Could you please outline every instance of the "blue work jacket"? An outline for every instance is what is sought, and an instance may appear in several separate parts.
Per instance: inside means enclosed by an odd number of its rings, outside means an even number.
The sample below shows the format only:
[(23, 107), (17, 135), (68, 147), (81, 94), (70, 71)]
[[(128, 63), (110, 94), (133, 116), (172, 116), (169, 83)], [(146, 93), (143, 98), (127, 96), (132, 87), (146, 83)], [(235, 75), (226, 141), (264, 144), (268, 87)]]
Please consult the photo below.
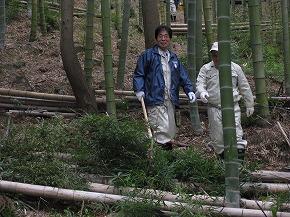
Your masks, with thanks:
[[(136, 68), (134, 72), (133, 82), (133, 86), (134, 92), (138, 92), (143, 91), (145, 95), (144, 101), (147, 106), (162, 105), (164, 102), (165, 87), (165, 83), (162, 66), (161, 60), (161, 56), (158, 51), (158, 47), (156, 44), (155, 46), (144, 51), (140, 56), (137, 62)], [(181, 63), (174, 52), (170, 52), (170, 57), (169, 64), (171, 73), (171, 77), (170, 98), (172, 102), (175, 106), (179, 106), (179, 92), (180, 86), (183, 87), (184, 92), (188, 95), (189, 92), (195, 92), (195, 87), (193, 87), (192, 83), (188, 74), (184, 67)]]

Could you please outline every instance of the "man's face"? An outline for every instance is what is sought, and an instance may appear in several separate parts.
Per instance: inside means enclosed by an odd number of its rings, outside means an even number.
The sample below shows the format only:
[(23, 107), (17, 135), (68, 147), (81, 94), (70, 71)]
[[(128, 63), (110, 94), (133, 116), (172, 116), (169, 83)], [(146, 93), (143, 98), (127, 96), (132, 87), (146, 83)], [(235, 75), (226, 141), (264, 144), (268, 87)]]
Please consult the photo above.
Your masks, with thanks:
[(213, 61), (216, 68), (218, 67), (219, 61), (218, 55), (218, 51), (211, 51), (211, 53), (212, 61)]
[(169, 48), (170, 42), (171, 40), (169, 35), (166, 30), (162, 30), (164, 31), (161, 31), (158, 35), (156, 39), (157, 43), (157, 44), (161, 50), (167, 50)]

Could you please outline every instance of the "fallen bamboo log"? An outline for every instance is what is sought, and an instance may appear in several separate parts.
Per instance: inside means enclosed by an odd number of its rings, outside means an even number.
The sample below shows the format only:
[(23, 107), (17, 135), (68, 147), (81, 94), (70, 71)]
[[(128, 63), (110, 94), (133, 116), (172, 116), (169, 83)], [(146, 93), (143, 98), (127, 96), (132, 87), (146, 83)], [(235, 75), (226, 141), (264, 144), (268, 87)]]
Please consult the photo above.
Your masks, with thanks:
[[(138, 197), (147, 198), (151, 198), (160, 200), (164, 200), (174, 202), (185, 202), (189, 197), (191, 201), (196, 202), (203, 204), (217, 206), (225, 206), (225, 197), (214, 197), (206, 195), (180, 195), (169, 192), (151, 189), (131, 188), (130, 187), (118, 188), (114, 186), (110, 185), (103, 184), (97, 183), (89, 183), (89, 187), (90, 191), (109, 194), (133, 194)], [(260, 201), (256, 200), (240, 199), (240, 206), (247, 209), (254, 209), (271, 210), (275, 204), (274, 202)], [(290, 204), (285, 203), (280, 206), (281, 211), (290, 210)]]
[(17, 116), (24, 116), (41, 117), (50, 117), (61, 116), (65, 118), (73, 118), (77, 116), (77, 114), (76, 113), (60, 112), (50, 112), (42, 111), (44, 112), (30, 111), (14, 110), (10, 110), (5, 114), (12, 116), (10, 115)]
[[(31, 196), (40, 197), (45, 197), (49, 198), (69, 200), (76, 201), (90, 201), (101, 202), (111, 204), (121, 201), (125, 201), (128, 200), (138, 202), (142, 202), (147, 199), (136, 197), (132, 198), (125, 196), (120, 195), (108, 194), (67, 189), (46, 186), (27, 184), (17, 182), (13, 182), (1, 180), (0, 183), (0, 190), (3, 192), (19, 193)], [(159, 208), (168, 211), (181, 209), (179, 210), (183, 210), (185, 208), (190, 209), (194, 212), (214, 213), (222, 215), (237, 217), (266, 217), (264, 216), (273, 217), (273, 215), (271, 211), (248, 209), (235, 208), (200, 205), (193, 206), (186, 203), (153, 200), (154, 204), (158, 204)], [(290, 217), (290, 213), (284, 212), (277, 212), (274, 216), (280, 217)]]
[(288, 172), (270, 171), (261, 170), (259, 171), (253, 172), (252, 171), (251, 176), (255, 181), (270, 182), (288, 182), (289, 184), (290, 180), (290, 173)]
[(31, 98), (14, 96), (7, 96), (0, 95), (0, 102), (3, 103), (13, 104), (20, 105), (34, 105), (39, 106), (58, 107), (65, 107), (74, 108), (78, 107), (76, 103), (76, 102), (65, 101), (61, 101), (44, 99)]
[(74, 102), (76, 101), (74, 96), (66, 95), (53, 94), (41, 93), (29, 91), (14, 90), (12, 89), (0, 88), (0, 95), (12, 96), (25, 97), (30, 98), (45, 99), (50, 100), (63, 101)]
[(278, 193), (285, 192), (289, 192), (290, 188), (290, 186), (289, 184), (273, 183), (245, 183), (241, 185), (241, 189), (244, 191), (250, 191), (265, 192)]

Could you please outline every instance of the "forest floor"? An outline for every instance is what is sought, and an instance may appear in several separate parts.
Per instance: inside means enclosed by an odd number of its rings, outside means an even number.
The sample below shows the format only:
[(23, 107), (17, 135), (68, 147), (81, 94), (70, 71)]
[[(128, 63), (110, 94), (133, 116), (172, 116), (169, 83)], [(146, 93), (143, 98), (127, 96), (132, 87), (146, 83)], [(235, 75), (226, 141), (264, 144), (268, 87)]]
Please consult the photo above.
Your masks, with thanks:
[[(29, 43), (30, 20), (23, 12), (17, 19), (8, 24), (6, 36), (6, 46), (4, 50), (0, 51), (0, 86), (3, 88), (41, 92), (45, 93), (66, 94), (72, 95), (72, 91), (65, 73), (63, 69), (59, 46), (60, 31), (54, 30), (44, 36), (39, 34), (36, 41)], [(281, 123), (287, 135), (290, 136), (290, 124), (289, 111), (278, 106), (274, 109), (271, 109), (271, 116), (266, 127), (259, 127), (251, 118), (250, 120), (243, 116), (243, 127), (248, 144), (246, 154), (246, 161), (259, 163), (263, 169), (280, 170), (287, 166), (290, 152), (290, 148), (277, 125), (277, 120)], [(187, 143), (201, 150), (206, 154), (213, 155), (213, 152), (207, 147), (208, 141), (207, 120), (205, 110), (201, 111), (201, 119), (204, 130), (203, 135), (195, 136), (192, 129), (188, 112), (182, 110), (181, 123), (178, 130), (177, 140)], [(129, 40), (127, 62), (126, 66), (125, 87), (126, 90), (132, 90), (132, 76), (138, 56), (144, 49), (143, 33), (138, 32), (137, 28), (133, 27), (129, 33)], [(94, 56), (95, 63), (93, 74), (93, 86), (97, 89), (104, 89), (103, 84), (104, 82), (102, 56), (102, 40), (100, 32), (100, 20), (98, 20)], [(84, 31), (79, 31), (84, 29), (84, 19), (75, 17), (75, 35), (76, 47), (83, 47), (82, 42), (84, 38)], [(115, 30), (112, 34), (113, 66), (114, 73), (117, 71), (118, 55), (118, 41)], [(177, 53), (184, 52), (184, 48), (180, 49), (180, 45), (176, 42), (173, 47), (177, 49)], [(133, 112), (142, 118), (141, 105)], [(6, 124), (5, 119), (2, 117), (1, 128), (5, 130)], [(79, 60), (83, 66), (83, 53), (79, 53)], [(253, 78), (247, 75), (253, 88)], [(269, 92), (272, 87), (276, 88), (269, 83)]]

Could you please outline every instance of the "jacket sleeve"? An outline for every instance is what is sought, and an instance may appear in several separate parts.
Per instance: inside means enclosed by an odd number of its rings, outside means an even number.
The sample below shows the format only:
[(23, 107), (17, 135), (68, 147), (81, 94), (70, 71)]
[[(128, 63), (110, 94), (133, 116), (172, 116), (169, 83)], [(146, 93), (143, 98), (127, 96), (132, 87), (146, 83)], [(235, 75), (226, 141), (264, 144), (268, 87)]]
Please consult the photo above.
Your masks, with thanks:
[(188, 73), (180, 61), (179, 62), (179, 69), (180, 73), (181, 85), (183, 88), (184, 92), (188, 95), (189, 92), (196, 92), (196, 89), (194, 84), (192, 84), (191, 80)]
[(206, 68), (204, 65), (200, 70), (200, 71), (197, 77), (197, 81), (196, 85), (197, 87), (197, 91), (199, 94), (203, 92), (207, 91), (206, 88)]
[(137, 61), (137, 62), (133, 77), (133, 88), (134, 92), (138, 92), (143, 91), (144, 93), (145, 89), (145, 75), (146, 57), (146, 53), (142, 53), (144, 54), (141, 54)]
[(245, 104), (247, 108), (254, 107), (254, 100), (252, 92), (249, 84), (241, 68), (242, 67), (238, 67), (237, 71), (238, 77), (238, 86), (240, 93), (242, 96), (245, 102)]

